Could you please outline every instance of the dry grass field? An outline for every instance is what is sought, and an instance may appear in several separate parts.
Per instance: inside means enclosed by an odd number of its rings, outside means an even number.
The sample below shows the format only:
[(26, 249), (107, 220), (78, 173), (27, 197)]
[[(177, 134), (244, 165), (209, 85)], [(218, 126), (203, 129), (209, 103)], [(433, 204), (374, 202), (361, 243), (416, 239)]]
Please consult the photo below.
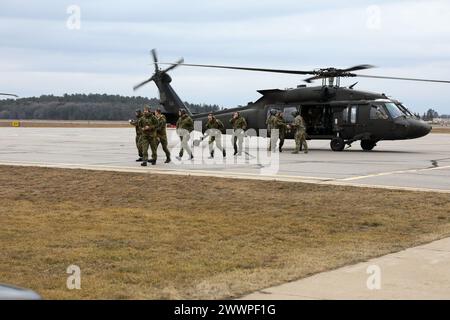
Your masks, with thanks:
[[(444, 237), (450, 236), (450, 195), (295, 183), (197, 177), (0, 166), (0, 281), (34, 289), (47, 299), (131, 299), (226, 298), (235, 297), (266, 287), (371, 258)], [(73, 263), (81, 267), (81, 290), (67, 290), (66, 285), (66, 268)]]
[(433, 126), (432, 131), (432, 133), (445, 133), (450, 134), (450, 127), (438, 126)]

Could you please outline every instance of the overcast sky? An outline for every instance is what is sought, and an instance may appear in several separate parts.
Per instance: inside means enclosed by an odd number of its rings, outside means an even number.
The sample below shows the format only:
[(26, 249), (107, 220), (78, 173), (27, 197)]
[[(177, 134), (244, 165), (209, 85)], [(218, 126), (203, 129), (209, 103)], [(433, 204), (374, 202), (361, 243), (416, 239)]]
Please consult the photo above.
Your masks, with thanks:
[[(44, 94), (85, 93), (103, 93), (154, 97), (159, 95), (153, 83), (136, 92), (132, 90), (133, 85), (151, 76), (152, 68), (149, 50), (156, 47), (161, 61), (171, 62), (183, 56), (187, 63), (208, 63), (280, 68), (307, 69), (332, 66), (343, 67), (364, 63), (375, 64), (378, 68), (360, 72), (365, 74), (450, 79), (450, 1), (356, 1), (240, 0), (202, 1), (138, 0), (118, 1), (94, 0), (48, 1), (1, 0), (0, 5), (0, 92), (12, 92), (24, 97)], [(174, 88), (183, 100), (198, 103), (215, 103), (228, 108), (259, 98), (258, 89), (294, 87), (302, 82), (302, 76), (180, 67), (171, 72)], [(450, 85), (364, 79), (344, 79), (345, 86), (359, 80), (356, 88), (385, 93), (402, 101), (413, 111), (422, 112), (431, 107), (442, 113), (450, 113), (449, 97)], [(76, 29), (67, 8), (74, 4), (81, 10), (80, 28)]]

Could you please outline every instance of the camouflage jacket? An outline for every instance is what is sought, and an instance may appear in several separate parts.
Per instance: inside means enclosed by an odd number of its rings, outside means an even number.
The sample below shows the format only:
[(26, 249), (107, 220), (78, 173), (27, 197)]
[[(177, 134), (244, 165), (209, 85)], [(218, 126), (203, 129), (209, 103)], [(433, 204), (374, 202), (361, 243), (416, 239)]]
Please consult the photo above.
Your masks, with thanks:
[(278, 117), (273, 117), (275, 118), (273, 122), (273, 129), (277, 129), (279, 130), (279, 134), (281, 135), (285, 134), (287, 130), (287, 126), (283, 118), (276, 116)]
[(159, 118), (157, 117), (156, 117), (158, 121), (157, 134), (159, 136), (166, 136), (166, 128), (167, 122), (166, 118), (162, 113)]
[(230, 121), (229, 121), (232, 126), (234, 130), (239, 129), (243, 129), (244, 131), (247, 127), (247, 123), (245, 119), (241, 116), (239, 116), (239, 117), (235, 119), (235, 118), (230, 119)]
[(177, 131), (180, 136), (180, 134), (179, 129), (184, 129), (188, 131), (188, 132), (192, 132), (194, 130), (194, 126), (192, 118), (187, 115), (180, 116), (176, 124)]
[(271, 115), (267, 118), (266, 122), (267, 128), (267, 130), (275, 129), (275, 127), (274, 123), (276, 119), (276, 117), (277, 116)]
[(306, 127), (303, 118), (299, 115), (295, 117), (294, 121), (291, 125), (292, 128), (299, 132), (304, 132), (306, 131)]
[(206, 122), (206, 129), (217, 129), (221, 131), (224, 129), (224, 126), (222, 122), (218, 119), (215, 118), (211, 121), (208, 120), (207, 124)]
[[(140, 118), (138, 123), (144, 135), (148, 136), (152, 136), (156, 137), (156, 133), (158, 126), (158, 120), (153, 114), (149, 114), (151, 115), (145, 116), (145, 115)], [(148, 127), (148, 129), (144, 128)]]
[(137, 116), (136, 119), (131, 121), (130, 124), (134, 126), (136, 131), (136, 135), (138, 135), (138, 136), (142, 134), (142, 130), (139, 125), (139, 120), (143, 117), (141, 116)]

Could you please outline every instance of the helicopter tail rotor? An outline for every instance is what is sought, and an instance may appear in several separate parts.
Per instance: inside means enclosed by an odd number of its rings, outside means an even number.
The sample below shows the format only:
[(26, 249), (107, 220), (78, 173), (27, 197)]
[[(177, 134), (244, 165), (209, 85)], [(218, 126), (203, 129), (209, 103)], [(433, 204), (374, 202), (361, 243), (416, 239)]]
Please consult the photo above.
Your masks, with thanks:
[(163, 78), (167, 73), (169, 71), (173, 69), (182, 64), (183, 64), (184, 60), (183, 58), (179, 59), (177, 62), (173, 63), (168, 67), (162, 71), (159, 67), (158, 58), (157, 54), (156, 49), (152, 49), (151, 51), (151, 55), (153, 59), (153, 62), (155, 70), (153, 75), (149, 78), (138, 84), (133, 87), (134, 92), (135, 91), (151, 81), (155, 81)]
[(155, 70), (155, 74), (158, 70), (158, 60), (157, 53), (155, 48), (154, 47), (151, 51), (152, 56), (153, 58)]

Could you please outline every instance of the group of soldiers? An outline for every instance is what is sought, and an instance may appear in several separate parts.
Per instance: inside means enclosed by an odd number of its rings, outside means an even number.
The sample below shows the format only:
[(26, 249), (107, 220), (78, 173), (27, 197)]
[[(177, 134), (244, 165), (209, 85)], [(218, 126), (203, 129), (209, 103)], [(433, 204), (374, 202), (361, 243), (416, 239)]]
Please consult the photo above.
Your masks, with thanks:
[[(136, 146), (138, 151), (139, 157), (136, 161), (141, 162), (141, 166), (147, 166), (148, 161), (155, 166), (157, 159), (157, 150), (160, 143), (166, 156), (165, 164), (171, 162), (171, 156), (168, 146), (167, 132), (166, 130), (167, 122), (166, 117), (162, 114), (161, 109), (157, 109), (153, 113), (149, 107), (144, 107), (143, 112), (140, 110), (136, 110), (136, 119), (129, 122), (135, 127), (136, 133)], [(303, 148), (305, 153), (309, 152), (306, 140), (306, 129), (304, 121), (299, 112), (293, 112), (295, 118), (293, 123), (288, 125), (284, 120), (282, 112), (272, 109), (266, 123), (268, 130), (277, 129), (279, 133), (278, 137), (280, 141), (279, 146), (279, 151), (282, 152), (285, 137), (287, 130), (295, 130), (295, 137), (296, 147), (293, 153), (299, 153)], [(188, 155), (190, 160), (193, 160), (193, 154), (189, 144), (190, 134), (194, 129), (194, 121), (184, 109), (180, 109), (176, 129), (181, 142), (181, 147), (177, 159), (181, 160), (185, 150)], [(207, 131), (202, 140), (209, 136), (208, 146), (209, 144), (210, 159), (214, 158), (214, 143), (216, 144), (216, 148), (220, 150), (224, 158), (226, 157), (226, 151), (222, 145), (222, 133), (225, 125), (210, 112), (206, 126)], [(241, 156), (243, 148), (243, 141), (247, 127), (247, 123), (244, 117), (241, 116), (239, 112), (235, 112), (229, 121), (233, 129), (233, 134), (232, 139), (234, 150), (234, 155)], [(273, 150), (276, 145), (276, 135), (271, 135), (269, 150)], [(151, 158), (150, 160), (148, 152), (149, 148), (151, 149)]]
[[(295, 131), (294, 135), (296, 147), (292, 153), (297, 155), (302, 149), (306, 153), (308, 153), (308, 146), (306, 140), (306, 128), (304, 120), (301, 115), (297, 110), (292, 113), (294, 120), (292, 124), (286, 124), (283, 116), (283, 112), (272, 108), (266, 122), (268, 132), (271, 132), (269, 147), (269, 151), (274, 151), (276, 147), (277, 140), (279, 139), (279, 143), (278, 148), (281, 153), (283, 147), (286, 134), (288, 130), (293, 130)], [(272, 133), (272, 129), (278, 129), (278, 136)]]
[[(171, 155), (168, 147), (168, 143), (166, 127), (167, 123), (166, 118), (162, 113), (160, 109), (156, 109), (154, 114), (149, 107), (144, 107), (143, 112), (140, 110), (136, 110), (136, 120), (130, 120), (130, 123), (136, 128), (136, 146), (138, 151), (139, 157), (136, 161), (141, 162), (141, 166), (147, 166), (147, 161), (154, 165), (156, 164), (157, 156), (157, 149), (160, 143), (166, 155), (165, 163), (171, 162)], [(151, 160), (149, 160), (148, 150), (150, 146), (151, 152)]]
[[(194, 159), (190, 145), (189, 147), (190, 134), (194, 129), (193, 120), (184, 109), (179, 109), (179, 118), (176, 124), (177, 135), (180, 137), (181, 147), (177, 159), (181, 160), (185, 151), (188, 153), (190, 161)], [(217, 119), (214, 114), (210, 113), (206, 125), (206, 135), (202, 137), (201, 141), (208, 137), (209, 137), (208, 146), (209, 144), (210, 159), (214, 158), (214, 142), (217, 148), (221, 151), (224, 158), (226, 157), (226, 151), (222, 144), (222, 132), (224, 129), (224, 125), (221, 120)], [(230, 122), (234, 130), (233, 137), (234, 155), (241, 155), (243, 142), (244, 133), (247, 127), (247, 121), (241, 116), (239, 112), (235, 112)]]

